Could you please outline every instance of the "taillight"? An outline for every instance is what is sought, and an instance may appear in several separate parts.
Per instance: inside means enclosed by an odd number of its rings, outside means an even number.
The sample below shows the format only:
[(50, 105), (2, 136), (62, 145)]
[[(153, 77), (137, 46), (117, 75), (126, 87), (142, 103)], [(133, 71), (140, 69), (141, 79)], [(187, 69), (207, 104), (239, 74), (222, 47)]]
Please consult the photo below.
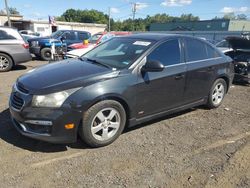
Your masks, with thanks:
[(27, 43), (23, 43), (22, 46), (26, 49), (30, 48), (29, 47), (29, 44)]

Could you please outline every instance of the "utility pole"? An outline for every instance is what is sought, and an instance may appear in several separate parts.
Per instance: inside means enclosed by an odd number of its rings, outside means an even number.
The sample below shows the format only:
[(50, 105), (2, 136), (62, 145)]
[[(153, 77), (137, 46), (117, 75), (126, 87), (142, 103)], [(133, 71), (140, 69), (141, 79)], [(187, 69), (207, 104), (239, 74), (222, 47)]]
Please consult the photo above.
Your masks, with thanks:
[(5, 4), (6, 10), (8, 21), (8, 26), (11, 27), (10, 14), (7, 0), (5, 0)]
[(136, 11), (137, 11), (137, 3), (132, 3), (132, 10), (133, 20), (132, 18), (133, 22), (133, 32), (135, 29), (135, 23), (134, 23)]
[(109, 6), (109, 19), (108, 26), (108, 30), (110, 33), (111, 23), (111, 8)]

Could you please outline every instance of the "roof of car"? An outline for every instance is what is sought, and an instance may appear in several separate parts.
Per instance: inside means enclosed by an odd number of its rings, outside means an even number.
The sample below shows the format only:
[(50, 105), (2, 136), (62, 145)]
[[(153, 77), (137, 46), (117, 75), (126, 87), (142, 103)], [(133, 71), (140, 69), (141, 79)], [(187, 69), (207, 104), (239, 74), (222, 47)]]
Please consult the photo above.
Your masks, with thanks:
[(150, 40), (158, 41), (169, 38), (182, 37), (189, 37), (187, 36), (177, 34), (173, 34), (157, 33), (137, 33), (135, 34), (134, 34), (126, 36), (124, 37), (131, 38), (139, 39)]
[(73, 30), (67, 29), (63, 29), (61, 30), (57, 30), (59, 31), (63, 31), (63, 32), (67, 31), (80, 32), (91, 33), (87, 31), (77, 30)]

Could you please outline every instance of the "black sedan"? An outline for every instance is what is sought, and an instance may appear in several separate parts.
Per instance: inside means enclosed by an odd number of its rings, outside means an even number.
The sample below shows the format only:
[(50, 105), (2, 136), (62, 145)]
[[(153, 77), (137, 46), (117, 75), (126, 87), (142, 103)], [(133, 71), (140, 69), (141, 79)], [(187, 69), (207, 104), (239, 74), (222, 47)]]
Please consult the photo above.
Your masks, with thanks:
[(90, 147), (98, 147), (110, 144), (121, 134), (126, 126), (132, 126), (162, 116), (199, 105), (206, 105), (210, 108), (215, 108), (221, 105), (232, 81), (233, 75), (232, 59), (222, 53), (207, 42), (201, 39), (178, 35), (154, 34), (136, 34), (130, 36), (114, 38), (95, 48), (80, 58), (67, 60), (43, 66), (20, 77), (15, 84), (9, 102), (11, 115), (14, 125), (20, 133), (26, 136), (45, 141), (57, 143), (75, 142), (78, 134)]

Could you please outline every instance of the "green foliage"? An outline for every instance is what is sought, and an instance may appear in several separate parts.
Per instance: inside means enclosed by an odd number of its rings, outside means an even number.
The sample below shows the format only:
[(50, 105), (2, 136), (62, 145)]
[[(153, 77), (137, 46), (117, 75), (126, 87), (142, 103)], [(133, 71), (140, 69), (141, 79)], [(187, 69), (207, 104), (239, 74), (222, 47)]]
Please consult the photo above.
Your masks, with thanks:
[(13, 14), (20, 15), (20, 13), (16, 8), (10, 7), (9, 6), (9, 10), (10, 14)]
[(236, 15), (233, 13), (227, 13), (229, 14), (225, 14), (223, 17), (219, 17), (217, 16), (212, 19), (215, 20), (226, 19), (229, 20), (248, 20), (248, 18), (246, 14), (240, 14)]
[[(168, 14), (162, 13), (164, 14), (157, 14), (153, 16), (149, 16), (149, 15), (145, 18), (139, 18), (134, 20), (134, 22), (131, 18), (121, 21), (115, 21), (111, 18), (111, 30), (116, 31), (145, 31), (149, 30), (149, 27), (151, 23), (164, 23), (168, 22), (187, 21), (196, 21), (200, 18), (191, 14), (183, 14), (179, 17), (175, 17), (167, 15)], [(108, 15), (107, 15), (102, 12), (95, 10), (83, 10), (67, 9), (61, 16), (56, 18), (56, 20), (61, 21), (74, 22), (89, 23), (93, 23), (108, 24)]]
[[(9, 7), (9, 13), (11, 14), (20, 15), (20, 13), (17, 9), (13, 7)], [(0, 10), (0, 14), (6, 14), (6, 9), (2, 10)]]
[(61, 15), (63, 16), (57, 17), (58, 22), (59, 21), (75, 22), (88, 23), (92, 23), (107, 24), (108, 20), (108, 16), (106, 15), (102, 12), (95, 10), (82, 10), (68, 9)]

